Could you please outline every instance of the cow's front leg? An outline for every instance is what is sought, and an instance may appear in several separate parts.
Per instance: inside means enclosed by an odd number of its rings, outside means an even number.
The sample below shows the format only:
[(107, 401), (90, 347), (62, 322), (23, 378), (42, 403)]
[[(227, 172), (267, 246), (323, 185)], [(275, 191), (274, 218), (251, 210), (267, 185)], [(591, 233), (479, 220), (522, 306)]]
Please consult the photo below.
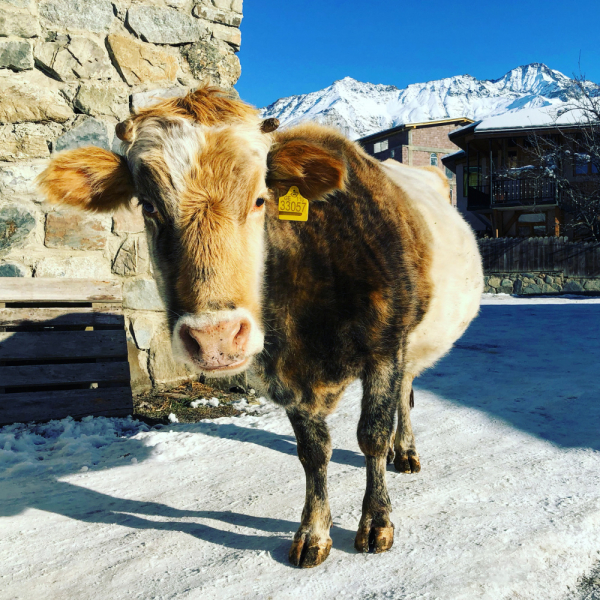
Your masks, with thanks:
[(331, 456), (331, 442), (327, 426), (323, 417), (313, 415), (301, 410), (289, 410), (288, 414), (297, 440), (297, 452), (306, 474), (306, 495), (301, 524), (294, 538), (289, 554), (289, 560), (293, 565), (306, 568), (320, 565), (329, 555), (332, 543), (329, 533), (332, 522), (327, 493), (327, 466)]
[(412, 375), (405, 373), (402, 379), (400, 395), (400, 399), (398, 407), (398, 420), (397, 429), (394, 442), (394, 465), (396, 470), (403, 473), (415, 473), (419, 472), (421, 468), (418, 454), (415, 445), (415, 441), (410, 418), (411, 400), (413, 393), (412, 385), (413, 379)]
[(386, 464), (390, 441), (394, 425), (394, 414), (398, 403), (399, 383), (399, 374), (396, 365), (386, 368), (374, 369), (373, 372), (363, 378), (363, 392), (362, 409), (358, 429), (358, 440), (360, 448), (366, 457), (367, 483), (362, 510), (362, 514), (355, 540), (355, 548), (361, 552), (383, 552), (389, 550), (393, 544), (394, 526), (389, 517), (391, 506), (386, 483)]

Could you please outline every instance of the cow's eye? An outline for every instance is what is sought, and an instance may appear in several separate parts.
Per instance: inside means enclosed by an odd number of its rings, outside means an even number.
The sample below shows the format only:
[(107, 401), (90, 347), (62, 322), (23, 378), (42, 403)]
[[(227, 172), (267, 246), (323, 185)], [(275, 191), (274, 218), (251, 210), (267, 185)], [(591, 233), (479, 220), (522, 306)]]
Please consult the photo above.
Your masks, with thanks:
[(258, 207), (262, 206), (263, 205), (265, 201), (264, 198), (258, 198), (255, 202), (255, 206)]
[(155, 206), (151, 203), (150, 202), (141, 200), (139, 203), (142, 207), (143, 211), (150, 215), (154, 215), (158, 212)]

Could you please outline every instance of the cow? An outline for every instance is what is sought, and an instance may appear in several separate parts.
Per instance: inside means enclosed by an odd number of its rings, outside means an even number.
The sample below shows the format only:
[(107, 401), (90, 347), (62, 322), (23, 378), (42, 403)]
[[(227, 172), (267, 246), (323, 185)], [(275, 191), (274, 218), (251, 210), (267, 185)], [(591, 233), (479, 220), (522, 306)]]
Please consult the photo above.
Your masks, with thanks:
[[(288, 559), (295, 566), (313, 567), (325, 561), (333, 544), (329, 534), (332, 523), (327, 493), (327, 466), (333, 450), (326, 422), (349, 383), (360, 378), (363, 392), (357, 438), (366, 459), (367, 484), (354, 546), (358, 551), (379, 553), (392, 548), (394, 528), (386, 482), (386, 463), (391, 461), (402, 474), (421, 470), (410, 419), (413, 379), (447, 353), (478, 312), (483, 285), (481, 261), (474, 234), (449, 201), (448, 183), (441, 171), (406, 166), (391, 160), (382, 164), (334, 129), (310, 122), (279, 130), (273, 120), (262, 121), (257, 110), (232, 95), (214, 88), (202, 88), (182, 98), (170, 99), (140, 110), (116, 126), (124, 147), (122, 156), (99, 148), (80, 148), (56, 155), (38, 181), (48, 200), (91, 211), (110, 212), (137, 198), (143, 211), (153, 259), (154, 270), (168, 314), (174, 356), (196, 372), (211, 377), (231, 376), (251, 369), (260, 376), (271, 399), (287, 412), (297, 441), (297, 452), (306, 476), (306, 496), (300, 526), (293, 539)], [(284, 219), (279, 202), (291, 192), (309, 204), (307, 220)]]

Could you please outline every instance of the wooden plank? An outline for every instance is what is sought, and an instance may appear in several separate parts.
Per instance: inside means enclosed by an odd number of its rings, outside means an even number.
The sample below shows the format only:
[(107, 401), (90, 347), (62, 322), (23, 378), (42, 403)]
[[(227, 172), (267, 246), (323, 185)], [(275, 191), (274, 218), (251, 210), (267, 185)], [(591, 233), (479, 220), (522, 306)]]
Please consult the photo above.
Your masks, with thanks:
[(0, 387), (30, 387), (63, 384), (83, 384), (128, 381), (130, 376), (128, 361), (118, 362), (83, 363), (76, 364), (0, 366)]
[(121, 308), (111, 308), (109, 313), (103, 309), (85, 308), (0, 308), (0, 326), (6, 327), (29, 326), (44, 327), (59, 326), (105, 326), (124, 327), (124, 319)]
[(132, 396), (131, 389), (126, 387), (106, 388), (49, 392), (33, 392), (6, 394), (0, 396), (0, 425), (9, 424), (17, 422), (40, 421), (70, 417), (77, 418), (91, 415), (98, 416), (124, 417), (133, 413)]
[(86, 358), (99, 358), (127, 356), (126, 336), (124, 331), (120, 330), (116, 331), (108, 330), (104, 331), (54, 331), (32, 332), (8, 332), (0, 333), (0, 361), (21, 360)]
[(0, 288), (0, 301), (5, 303), (13, 302), (122, 302), (122, 296), (121, 283), (115, 280), (99, 280), (56, 278), (24, 278), (13, 277), (9, 278), (2, 278), (2, 284)]

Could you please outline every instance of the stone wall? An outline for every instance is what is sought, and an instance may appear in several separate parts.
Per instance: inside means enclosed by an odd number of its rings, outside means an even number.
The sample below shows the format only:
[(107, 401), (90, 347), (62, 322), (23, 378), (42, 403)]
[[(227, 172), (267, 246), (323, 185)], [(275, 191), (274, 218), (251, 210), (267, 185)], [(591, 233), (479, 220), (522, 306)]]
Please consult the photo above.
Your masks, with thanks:
[(108, 216), (92, 215), (45, 204), (35, 188), (34, 180), (54, 153), (91, 144), (119, 152), (120, 146), (114, 135), (114, 126), (134, 109), (151, 104), (157, 98), (180, 95), (204, 83), (231, 89), (241, 74), (237, 53), (241, 42), (242, 0), (0, 0), (0, 277), (43, 277), (116, 278), (122, 281), (128, 331), (132, 383), (137, 390), (176, 381), (189, 375), (172, 361), (162, 305), (152, 275), (142, 217), (138, 208)]
[(600, 293), (600, 278), (580, 277), (572, 277), (566, 276), (561, 272), (511, 273), (492, 273), (484, 277), (484, 293), (500, 293), (526, 295), (541, 294), (576, 293), (586, 292), (593, 293)]

